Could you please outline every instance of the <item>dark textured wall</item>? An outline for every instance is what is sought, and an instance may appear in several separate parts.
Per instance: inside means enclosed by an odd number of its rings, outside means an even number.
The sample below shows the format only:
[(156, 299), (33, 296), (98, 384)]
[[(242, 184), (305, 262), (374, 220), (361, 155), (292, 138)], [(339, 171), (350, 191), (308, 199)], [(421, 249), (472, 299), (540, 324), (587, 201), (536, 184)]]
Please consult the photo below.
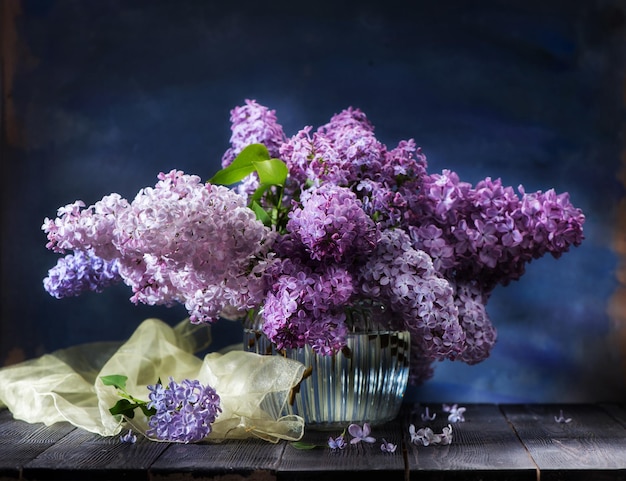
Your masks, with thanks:
[[(619, 0), (418, 1), (414, 2), (351, 2), (328, 7), (317, 2), (226, 2), (193, 0), (165, 1), (2, 0), (3, 71), (2, 254), (0, 366), (78, 343), (127, 337), (144, 317), (157, 316), (173, 324), (185, 316), (183, 308), (136, 307), (128, 302), (129, 290), (122, 285), (103, 294), (54, 301), (44, 292), (41, 281), (58, 256), (47, 251), (40, 227), (45, 216), (54, 217), (57, 207), (81, 198), (89, 205), (112, 191), (132, 198), (139, 188), (156, 183), (156, 173), (176, 168), (208, 178), (216, 171), (229, 139), (229, 109), (251, 97), (274, 109), (289, 136), (303, 126), (323, 124), (334, 113), (350, 105), (361, 108), (375, 125), (378, 138), (389, 145), (410, 137), (425, 149), (431, 172), (451, 168), (472, 184), (487, 175), (530, 190), (566, 190), (587, 215), (585, 243), (559, 259), (545, 258), (531, 264), (524, 279), (496, 290), (488, 306), (500, 337), (490, 359), (476, 366), (442, 362), (433, 381), (410, 392), (411, 398), (436, 401), (558, 401), (626, 399), (624, 311), (621, 307), (620, 260), (620, 203), (625, 195), (620, 181), (622, 138), (626, 12)], [(238, 325), (219, 324), (214, 330), (219, 346), (238, 340)]]

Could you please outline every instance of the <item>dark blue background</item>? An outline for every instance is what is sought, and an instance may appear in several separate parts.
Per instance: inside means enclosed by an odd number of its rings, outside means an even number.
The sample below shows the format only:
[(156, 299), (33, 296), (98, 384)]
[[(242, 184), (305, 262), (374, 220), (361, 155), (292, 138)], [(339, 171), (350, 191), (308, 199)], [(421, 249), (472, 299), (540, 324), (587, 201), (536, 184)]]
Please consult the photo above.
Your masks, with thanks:
[[(1, 366), (77, 343), (126, 338), (143, 318), (155, 316), (174, 324), (185, 316), (185, 310), (131, 305), (129, 289), (122, 285), (103, 294), (56, 301), (43, 291), (41, 281), (58, 257), (44, 248), (46, 240), (39, 226), (61, 206), (80, 198), (89, 205), (112, 191), (131, 199), (141, 187), (155, 184), (157, 173), (175, 168), (209, 178), (219, 167), (220, 157), (229, 144), (229, 110), (250, 97), (274, 109), (289, 136), (305, 125), (317, 126), (348, 105), (361, 108), (375, 125), (378, 139), (392, 146), (402, 139), (415, 138), (428, 157), (430, 171), (456, 170), (462, 179), (474, 183), (487, 175), (530, 190), (570, 191), (573, 203), (587, 213), (585, 243), (557, 260), (546, 258), (532, 263), (522, 280), (496, 290), (488, 307), (500, 337), (490, 359), (473, 368), (459, 363), (438, 364), (435, 379), (408, 394), (413, 399), (437, 401), (554, 401), (613, 400), (626, 398), (624, 323), (619, 313), (608, 314), (619, 285), (617, 271), (620, 260), (614, 246), (623, 187), (619, 181), (625, 57), (625, 10), (618, 0), (378, 2), (283, 2), (153, 1), (11, 0), (21, 11), (7, 21), (17, 38), (5, 63), (7, 132), (3, 158)], [(222, 322), (215, 327), (216, 348), (238, 340), (239, 326)]]

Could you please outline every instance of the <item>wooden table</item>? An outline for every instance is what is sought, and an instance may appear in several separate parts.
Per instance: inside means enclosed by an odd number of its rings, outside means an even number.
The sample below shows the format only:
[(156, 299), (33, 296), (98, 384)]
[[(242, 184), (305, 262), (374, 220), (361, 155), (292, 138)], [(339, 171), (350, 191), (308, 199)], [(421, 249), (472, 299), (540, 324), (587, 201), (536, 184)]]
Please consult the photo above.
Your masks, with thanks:
[[(430, 404), (429, 410), (439, 415), (433, 422), (423, 422), (421, 417), (426, 405), (406, 405), (396, 421), (373, 429), (372, 435), (379, 439), (375, 444), (357, 444), (336, 452), (325, 446), (303, 451), (286, 442), (271, 444), (259, 440), (233, 441), (216, 444), (180, 444), (160, 443), (139, 439), (135, 444), (121, 443), (118, 437), (104, 438), (62, 423), (49, 427), (14, 420), (8, 410), (0, 410), (0, 480), (138, 480), (197, 480), (212, 479), (226, 481), (242, 479), (257, 480), (351, 480), (364, 471), (376, 475), (364, 478), (385, 481), (409, 479), (422, 480), (626, 480), (626, 404), (523, 405), (513, 404), (466, 404), (465, 422), (453, 424), (454, 436), (450, 446), (419, 446), (410, 443), (408, 427), (412, 422), (417, 428), (429, 425), (436, 431), (448, 423), (441, 405)], [(308, 431), (303, 440), (315, 444), (324, 444), (331, 433)], [(395, 454), (380, 451), (381, 438), (399, 445)], [(561, 410), (569, 422), (556, 422)]]

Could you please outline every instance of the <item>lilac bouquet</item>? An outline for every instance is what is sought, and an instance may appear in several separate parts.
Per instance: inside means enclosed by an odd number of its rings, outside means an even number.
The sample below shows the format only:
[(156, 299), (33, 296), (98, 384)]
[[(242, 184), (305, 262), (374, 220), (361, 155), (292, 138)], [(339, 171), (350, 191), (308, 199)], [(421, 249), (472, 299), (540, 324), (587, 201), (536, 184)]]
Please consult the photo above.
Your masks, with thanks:
[(351, 312), (363, 302), (378, 302), (393, 314), (394, 327), (411, 332), (411, 379), (415, 384), (431, 377), (433, 361), (448, 359), (474, 364), (487, 358), (497, 336), (485, 307), (493, 288), (519, 278), (530, 261), (549, 253), (556, 257), (582, 242), (584, 214), (570, 203), (568, 194), (553, 191), (526, 193), (521, 186), (516, 190), (488, 177), (472, 186), (450, 170), (429, 174), (425, 155), (413, 140), (403, 140), (390, 149), (375, 138), (373, 126), (362, 111), (349, 107), (315, 130), (310, 125), (288, 138), (273, 111), (251, 100), (231, 111), (231, 145), (222, 158), (223, 169), (207, 182), (177, 170), (159, 174), (156, 186), (143, 188), (131, 202), (114, 193), (88, 207), (79, 201), (59, 209), (56, 220), (46, 219), (43, 226), (49, 240), (47, 247), (59, 253), (73, 251), (52, 268), (43, 284), (54, 297), (74, 296), (86, 290), (96, 291), (121, 280), (133, 289), (131, 301), (150, 305), (184, 303), (192, 323), (211, 323), (222, 317), (232, 318), (261, 310), (263, 331), (278, 348), (310, 346), (319, 354), (332, 355), (344, 347), (347, 333), (357, 327)]

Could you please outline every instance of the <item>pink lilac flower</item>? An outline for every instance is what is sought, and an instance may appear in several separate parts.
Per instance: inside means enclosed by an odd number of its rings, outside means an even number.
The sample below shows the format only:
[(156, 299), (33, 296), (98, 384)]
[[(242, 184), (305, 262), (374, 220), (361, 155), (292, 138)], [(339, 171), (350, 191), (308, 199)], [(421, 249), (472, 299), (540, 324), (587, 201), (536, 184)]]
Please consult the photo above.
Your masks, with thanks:
[(258, 306), (265, 297), (264, 269), (273, 262), (270, 248), (275, 235), (259, 221), (241, 196), (227, 188), (203, 183), (199, 177), (173, 170), (167, 174), (159, 174), (159, 180), (155, 186), (142, 189), (131, 203), (114, 194), (86, 209), (80, 200), (59, 211), (60, 217), (54, 220), (47, 219), (43, 227), (48, 234), (49, 242), (48, 247), (58, 252), (68, 249), (82, 250), (91, 249), (105, 260), (115, 261), (120, 276), (133, 290), (132, 301), (136, 303), (171, 305), (175, 303), (184, 303), (189, 312), (191, 322), (213, 322), (218, 318), (221, 311), (231, 306), (246, 310)]
[(156, 438), (160, 440), (185, 443), (201, 441), (211, 432), (213, 423), (222, 410), (220, 406), (220, 398), (214, 389), (210, 386), (204, 386), (197, 380), (184, 379), (180, 384), (171, 379), (167, 387), (160, 384), (148, 386), (150, 393), (147, 408), (156, 410), (156, 414), (152, 415), (148, 420), (149, 428), (146, 432), (147, 436)]

